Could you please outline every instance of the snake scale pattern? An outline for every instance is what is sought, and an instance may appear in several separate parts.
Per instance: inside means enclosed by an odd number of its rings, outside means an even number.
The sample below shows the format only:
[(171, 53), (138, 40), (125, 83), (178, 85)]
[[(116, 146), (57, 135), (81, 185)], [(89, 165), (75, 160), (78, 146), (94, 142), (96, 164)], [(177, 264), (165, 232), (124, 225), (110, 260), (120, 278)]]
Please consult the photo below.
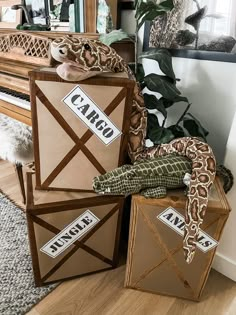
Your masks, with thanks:
[[(200, 226), (207, 208), (209, 190), (215, 178), (216, 164), (214, 155), (210, 147), (205, 143), (196, 138), (182, 138), (174, 140), (170, 143), (147, 149), (145, 149), (145, 143), (147, 120), (147, 115), (142, 95), (138, 85), (136, 83), (132, 108), (132, 113), (130, 121), (130, 125), (129, 153), (132, 161), (175, 153), (186, 156), (192, 160), (193, 167), (186, 207), (186, 216), (185, 233), (183, 242), (184, 248), (185, 258), (188, 264), (192, 261), (196, 247), (196, 242)], [(126, 72), (132, 80), (136, 80), (124, 61), (112, 48), (96, 40), (92, 40), (84, 38), (67, 37), (59, 38), (52, 42), (51, 49), (52, 57), (62, 63), (57, 69), (58, 75), (68, 81), (80, 81), (103, 72)]]

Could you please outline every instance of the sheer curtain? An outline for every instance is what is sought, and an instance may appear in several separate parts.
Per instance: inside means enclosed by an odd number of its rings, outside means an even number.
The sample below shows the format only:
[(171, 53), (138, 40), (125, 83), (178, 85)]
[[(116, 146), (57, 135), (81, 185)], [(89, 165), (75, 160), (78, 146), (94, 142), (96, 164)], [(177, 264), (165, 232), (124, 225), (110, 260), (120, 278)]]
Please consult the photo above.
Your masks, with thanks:
[[(200, 29), (200, 33), (211, 34), (216, 36), (223, 35), (230, 35), (235, 37), (236, 33), (236, 0), (198, 0), (200, 7), (208, 6), (207, 15), (214, 15), (218, 18), (207, 17), (202, 21)], [(196, 12), (197, 8), (196, 3), (192, 0), (185, 0), (186, 7), (185, 12), (186, 16), (194, 12)]]

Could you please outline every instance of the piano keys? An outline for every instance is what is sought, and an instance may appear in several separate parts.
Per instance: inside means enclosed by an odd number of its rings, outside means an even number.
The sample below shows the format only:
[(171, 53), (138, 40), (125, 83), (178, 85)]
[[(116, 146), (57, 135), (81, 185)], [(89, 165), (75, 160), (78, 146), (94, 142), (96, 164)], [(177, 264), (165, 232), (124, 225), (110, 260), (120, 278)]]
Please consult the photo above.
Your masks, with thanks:
[(24, 32), (12, 32), (14, 33), (0, 34), (0, 112), (25, 123), (31, 126), (31, 114), (29, 90), (29, 78), (28, 73), (32, 70), (44, 66), (51, 66), (50, 45), (51, 40), (46, 37), (36, 36), (30, 33)]
[[(0, 112), (11, 117), (27, 124), (31, 126), (31, 115), (29, 85), (29, 79), (28, 79), (22, 75), (21, 77), (16, 74), (17, 70), (19, 73), (19, 64), (8, 63), (8, 61), (0, 59)], [(24, 65), (21, 65), (25, 70)]]
[(30, 103), (30, 99), (29, 95), (22, 93), (0, 86), (0, 100), (5, 101), (21, 108), (23, 108), (30, 111), (31, 110)]

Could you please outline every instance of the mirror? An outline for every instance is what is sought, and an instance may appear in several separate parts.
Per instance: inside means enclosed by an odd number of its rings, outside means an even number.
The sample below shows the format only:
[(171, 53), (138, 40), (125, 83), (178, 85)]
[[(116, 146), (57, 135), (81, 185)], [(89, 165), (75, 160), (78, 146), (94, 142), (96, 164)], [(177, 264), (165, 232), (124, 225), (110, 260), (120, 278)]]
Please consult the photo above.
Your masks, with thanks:
[(109, 31), (118, 27), (117, 22), (118, 0), (47, 0), (25, 0), (25, 4), (30, 17), (31, 17), (34, 24), (50, 25), (51, 31), (74, 32), (90, 32), (95, 33), (100, 30), (102, 32)]
[(201, 51), (215, 51), (227, 53), (235, 53), (236, 49), (236, 17), (235, 13), (236, 7), (236, 1), (226, 0), (174, 0), (174, 9), (165, 16), (161, 16), (152, 22), (150, 30), (148, 47), (160, 47), (180, 49), (191, 49)]

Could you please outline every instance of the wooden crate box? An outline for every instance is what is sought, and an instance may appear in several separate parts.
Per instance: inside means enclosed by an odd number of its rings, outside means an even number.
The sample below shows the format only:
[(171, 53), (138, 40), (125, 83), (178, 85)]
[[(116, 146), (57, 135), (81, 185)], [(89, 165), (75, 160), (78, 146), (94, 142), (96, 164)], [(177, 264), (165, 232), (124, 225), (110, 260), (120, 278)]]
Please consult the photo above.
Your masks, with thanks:
[(55, 73), (55, 69), (30, 71), (30, 78), (34, 148), (36, 168), (36, 187), (42, 189), (53, 189), (87, 191), (92, 191), (92, 179), (96, 176), (107, 172), (125, 163), (127, 158), (127, 145), (130, 120), (126, 117), (130, 117), (133, 97), (134, 81), (128, 79), (126, 73), (106, 74), (79, 82), (70, 82), (64, 81)]
[(165, 199), (146, 199), (139, 195), (132, 196), (132, 206), (127, 265), (126, 272), (125, 287), (136, 289), (158, 294), (174, 296), (198, 301), (201, 295), (209, 274), (217, 245), (230, 212), (230, 208), (220, 183), (216, 180), (211, 193), (207, 211), (202, 227), (202, 232), (199, 236), (196, 253), (192, 263), (188, 265), (185, 261), (182, 247), (184, 220), (184, 212), (186, 200), (183, 191), (170, 191)]
[(32, 176), (34, 181), (35, 175), (27, 173), (27, 214), (28, 230), (34, 275), (36, 286), (41, 286), (50, 283), (93, 273), (114, 268), (117, 264), (123, 204), (124, 197), (109, 197), (99, 196), (94, 193), (51, 191), (38, 191), (33, 189)]

